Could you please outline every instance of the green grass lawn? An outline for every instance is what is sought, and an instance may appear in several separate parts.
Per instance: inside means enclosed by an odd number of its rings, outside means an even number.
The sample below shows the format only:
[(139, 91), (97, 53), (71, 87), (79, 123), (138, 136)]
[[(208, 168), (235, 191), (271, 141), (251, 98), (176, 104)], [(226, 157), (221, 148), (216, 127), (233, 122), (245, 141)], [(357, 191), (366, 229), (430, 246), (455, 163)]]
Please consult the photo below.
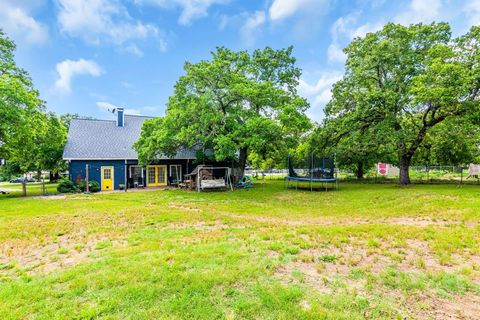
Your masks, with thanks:
[(249, 191), (198, 193), (175, 190), (22, 198), (0, 198), (0, 313), (3, 319), (163, 319), (447, 319), (478, 319), (480, 312), (480, 186), (419, 185), (402, 188), (395, 185), (341, 184), (339, 191), (325, 192), (285, 190), (281, 181), (268, 181)]
[[(4, 198), (8, 198), (19, 197), (22, 195), (22, 184), (18, 183), (0, 182), (0, 191), (5, 191), (9, 194), (0, 194), (0, 200)], [(37, 182), (33, 183), (27, 183), (27, 196), (34, 196), (42, 194), (42, 183)], [(45, 186), (47, 194), (57, 194), (57, 183), (45, 183)]]

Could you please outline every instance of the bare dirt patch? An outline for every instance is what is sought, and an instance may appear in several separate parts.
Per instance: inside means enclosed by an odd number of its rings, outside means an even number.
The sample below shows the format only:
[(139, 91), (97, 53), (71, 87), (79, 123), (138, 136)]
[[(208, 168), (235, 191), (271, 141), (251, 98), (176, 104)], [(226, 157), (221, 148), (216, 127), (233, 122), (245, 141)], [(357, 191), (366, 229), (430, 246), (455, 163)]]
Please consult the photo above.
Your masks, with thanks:
[(171, 203), (167, 205), (169, 208), (183, 210), (188, 211), (199, 212), (202, 210), (199, 208), (191, 205), (185, 204)]
[(250, 215), (228, 214), (227, 217), (238, 219), (244, 221), (250, 221), (262, 223), (270, 225), (279, 226), (308, 226), (312, 225), (325, 226), (333, 226), (338, 225), (345, 226), (367, 224), (373, 221), (369, 219), (342, 219), (330, 217), (313, 217), (309, 218), (293, 216), (289, 217), (276, 217), (268, 216)]
[[(419, 319), (457, 320), (476, 320), (480, 319), (480, 297), (472, 294), (467, 294), (465, 295), (457, 295), (450, 298), (443, 298), (432, 295), (424, 295), (415, 303), (411, 305), (411, 312)], [(420, 304), (423, 307), (419, 307)]]
[[(318, 278), (324, 276), (331, 278), (339, 276), (343, 277), (347, 277), (353, 268), (364, 270), (369, 272), (378, 273), (382, 272), (389, 267), (393, 267), (402, 272), (413, 273), (424, 272), (428, 273), (449, 272), (459, 272), (464, 268), (469, 268), (476, 269), (480, 260), (480, 256), (469, 253), (464, 255), (456, 254), (453, 255), (453, 260), (451, 264), (441, 264), (439, 258), (430, 248), (426, 241), (416, 240), (407, 240), (406, 245), (402, 247), (398, 248), (387, 245), (380, 247), (371, 248), (366, 244), (358, 243), (339, 246), (330, 245), (324, 248), (303, 249), (288, 263), (279, 270), (279, 277), (283, 278), (294, 270), (302, 271), (307, 277)], [(319, 282), (312, 278), (312, 282)], [(311, 257), (305, 260), (304, 257)]]
[[(330, 281), (328, 276), (324, 275), (329, 272), (324, 273), (323, 270), (316, 270), (314, 263), (291, 262), (283, 266), (281, 266), (275, 271), (275, 275), (283, 284), (288, 285), (292, 283), (299, 282), (304, 284), (314, 289), (320, 293), (325, 294), (330, 294), (333, 292), (333, 288), (329, 286)], [(300, 278), (295, 277), (296, 273)]]
[[(293, 283), (300, 283), (314, 289), (321, 294), (334, 294), (339, 290), (367, 296), (372, 295), (367, 286), (367, 274), (379, 276), (390, 268), (409, 274), (435, 274), (443, 272), (458, 274), (464, 268), (477, 269), (476, 263), (480, 258), (476, 255), (465, 256), (459, 255), (454, 255), (454, 264), (442, 265), (437, 257), (432, 251), (426, 241), (416, 240), (407, 240), (406, 244), (398, 249), (387, 244), (373, 248), (365, 246), (360, 243), (337, 246), (331, 245), (327, 247), (301, 250), (298, 254), (289, 257), (290, 261), (277, 267), (274, 276), (286, 285)], [(390, 288), (384, 293), (393, 301), (399, 301), (399, 308), (403, 308), (413, 315), (415, 319), (480, 319), (480, 297), (471, 293), (463, 295), (453, 295), (450, 299), (437, 296), (428, 289), (421, 290), (421, 299), (409, 301), (412, 297), (406, 291), (400, 291), (396, 294), (389, 296), (392, 292)], [(470, 280), (480, 285), (478, 274), (470, 274)], [(279, 254), (266, 253), (273, 259), (279, 259)]]
[(420, 218), (401, 217), (403, 218), (392, 218), (387, 220), (383, 220), (382, 223), (387, 224), (399, 225), (424, 227), (433, 226), (448, 227), (454, 225), (460, 225), (462, 222), (458, 220), (437, 220), (418, 217)]
[[(300, 226), (348, 226), (371, 225), (376, 225), (380, 224), (419, 227), (428, 227), (432, 226), (439, 227), (448, 227), (462, 225), (473, 228), (479, 224), (473, 222), (465, 223), (459, 220), (436, 219), (432, 219), (420, 217), (379, 218), (340, 218), (327, 216), (319, 217), (299, 217), (295, 216), (289, 217), (280, 217), (268, 216), (228, 214), (228, 217), (238, 219), (245, 221), (252, 221), (271, 225), (282, 226), (291, 226), (295, 227)], [(185, 210), (189, 210), (187, 207)]]
[[(58, 236), (55, 242), (42, 245), (27, 247), (15, 251), (14, 248), (2, 248), (0, 255), (0, 265), (10, 265), (15, 267), (28, 273), (48, 273), (55, 270), (76, 265), (80, 263), (91, 261), (94, 253), (107, 247), (114, 246), (125, 246), (127, 241), (114, 240), (104, 237), (97, 237), (87, 236), (84, 232), (83, 234), (67, 235)], [(8, 276), (12, 272), (10, 268), (0, 269), (0, 275)]]
[(237, 228), (243, 229), (246, 226), (234, 224), (236, 225), (229, 225), (225, 224), (218, 220), (217, 220), (213, 222), (196, 221), (198, 222), (192, 223), (169, 223), (166, 228), (179, 229), (194, 229), (200, 231), (213, 231), (222, 230), (232, 228), (238, 229)]
[(67, 196), (65, 195), (52, 195), (50, 196), (43, 196), (39, 197), (40, 199), (45, 200), (63, 200), (67, 199)]

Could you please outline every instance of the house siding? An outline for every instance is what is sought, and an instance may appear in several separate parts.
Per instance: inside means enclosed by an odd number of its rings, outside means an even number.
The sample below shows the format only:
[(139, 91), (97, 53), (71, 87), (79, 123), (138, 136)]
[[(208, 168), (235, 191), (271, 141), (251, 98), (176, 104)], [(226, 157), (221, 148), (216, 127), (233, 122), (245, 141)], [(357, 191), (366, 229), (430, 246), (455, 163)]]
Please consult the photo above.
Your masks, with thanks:
[(101, 188), (101, 166), (110, 166), (114, 167), (114, 184), (113, 188), (116, 190), (120, 189), (119, 186), (121, 184), (125, 184), (125, 160), (71, 160), (69, 167), (69, 177), (71, 181), (76, 182), (85, 179), (86, 175), (86, 166), (88, 163), (89, 176), (89, 180), (93, 180), (99, 183)]
[[(84, 180), (86, 176), (86, 166), (88, 163), (89, 175), (89, 179), (98, 182), (101, 188), (101, 166), (110, 166), (114, 167), (114, 190), (118, 190), (121, 183), (126, 185), (129, 177), (129, 167), (132, 165), (138, 165), (138, 161), (136, 160), (71, 160), (69, 167), (69, 179), (74, 182), (78, 182), (80, 180)], [(190, 172), (194, 169), (195, 165), (192, 164), (192, 160), (178, 159), (164, 159), (150, 163), (153, 165), (167, 165), (167, 177), (169, 182), (171, 177), (170, 172), (170, 165), (182, 165), (182, 176)], [(143, 174), (146, 178), (146, 168), (143, 166)], [(125, 181), (125, 172), (127, 175), (127, 181)], [(125, 171), (126, 167), (127, 163), (127, 172)]]
[(171, 177), (170, 172), (170, 166), (173, 165), (181, 165), (182, 167), (182, 177), (186, 174), (190, 172), (196, 166), (192, 165), (192, 160), (188, 161), (189, 160), (179, 159), (163, 159), (165, 160), (160, 160), (150, 163), (153, 165), (167, 165), (167, 174), (168, 180), (169, 182)]
[[(137, 153), (132, 146), (140, 137), (142, 125), (149, 117), (125, 115), (122, 108), (117, 108), (117, 121), (105, 120), (73, 119), (70, 123), (67, 140), (62, 159), (69, 161), (69, 177), (71, 181), (77, 182), (86, 178), (86, 165), (89, 169), (89, 180), (98, 182), (101, 187), (101, 166), (110, 166), (114, 168), (113, 184), (112, 188), (118, 191), (120, 184), (135, 186), (148, 186), (143, 179), (137, 179), (136, 184), (129, 176), (129, 168), (133, 165), (138, 165)], [(191, 162), (197, 157), (195, 149), (180, 148), (173, 158), (164, 157), (150, 164), (167, 165), (167, 181), (171, 182), (170, 167), (175, 164), (182, 164), (182, 176), (190, 172), (194, 167)], [(143, 178), (146, 178), (146, 169), (143, 165)]]

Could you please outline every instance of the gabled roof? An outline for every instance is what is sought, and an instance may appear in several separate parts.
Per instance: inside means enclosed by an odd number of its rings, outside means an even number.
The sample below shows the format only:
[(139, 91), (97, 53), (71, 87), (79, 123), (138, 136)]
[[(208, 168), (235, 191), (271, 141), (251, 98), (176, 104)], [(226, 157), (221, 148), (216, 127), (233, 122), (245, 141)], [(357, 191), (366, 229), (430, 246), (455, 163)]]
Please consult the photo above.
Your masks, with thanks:
[[(70, 125), (68, 133), (67, 142), (64, 149), (63, 160), (102, 160), (106, 159), (111, 160), (117, 159), (124, 160), (138, 159), (137, 153), (131, 146), (139, 139), (143, 122), (151, 117), (128, 115), (124, 115), (124, 126), (119, 128), (114, 120), (72, 119)], [(178, 152), (174, 158), (179, 159), (195, 159), (195, 151), (191, 150), (183, 150)]]

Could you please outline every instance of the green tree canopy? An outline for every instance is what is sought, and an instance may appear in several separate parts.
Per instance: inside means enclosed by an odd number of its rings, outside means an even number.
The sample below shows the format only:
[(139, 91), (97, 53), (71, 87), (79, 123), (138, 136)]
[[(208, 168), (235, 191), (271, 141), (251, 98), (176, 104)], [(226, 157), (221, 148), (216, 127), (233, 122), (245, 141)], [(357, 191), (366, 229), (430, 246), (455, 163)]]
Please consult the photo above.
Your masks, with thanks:
[(0, 156), (6, 158), (10, 152), (12, 152), (19, 138), (30, 135), (33, 131), (31, 126), (36, 114), (43, 110), (42, 102), (39, 98), (39, 95), (26, 71), (17, 66), (14, 59), (15, 44), (0, 30)]
[(427, 134), (419, 149), (412, 160), (413, 163), (420, 165), (441, 165), (454, 166), (465, 165), (469, 163), (478, 163), (480, 154), (480, 127), (468, 119), (461, 117), (447, 119), (430, 130)]
[[(62, 154), (66, 136), (65, 128), (58, 118), (52, 113), (45, 113), (44, 103), (39, 97), (39, 93), (34, 87), (33, 83), (27, 72), (17, 66), (14, 60), (15, 44), (0, 29), (0, 158), (5, 158), (10, 164), (9, 169), (16, 170), (20, 173), (25, 173), (29, 171), (58, 170), (62, 163)], [(26, 187), (24, 183), (23, 192), (26, 196)]]
[(60, 121), (67, 130), (67, 132), (70, 125), (72, 119), (84, 119), (95, 120), (95, 118), (90, 116), (80, 116), (79, 114), (75, 113), (67, 113), (60, 115), (59, 118)]
[(363, 179), (365, 171), (373, 167), (376, 162), (394, 162), (394, 149), (389, 139), (382, 136), (382, 132), (372, 129), (366, 128), (362, 130), (354, 130), (355, 126), (353, 126), (343, 119), (334, 119), (338, 121), (328, 121), (327, 123), (316, 128), (311, 137), (310, 142), (311, 148), (313, 153), (322, 155), (328, 157), (334, 156), (336, 165), (340, 168), (352, 170), (358, 179)]
[(289, 148), (294, 148), (303, 134), (311, 128), (311, 123), (305, 113), (308, 107), (307, 101), (299, 96), (296, 89), (301, 72), (296, 65), (291, 48), (281, 50), (267, 48), (249, 53), (245, 51), (234, 52), (225, 48), (219, 48), (213, 53), (211, 60), (185, 64), (185, 73), (176, 83), (173, 94), (169, 99), (165, 117), (146, 121), (142, 129), (142, 136), (135, 146), (141, 162), (146, 163), (156, 158), (159, 154), (174, 155), (179, 148), (195, 148), (205, 154), (211, 149), (216, 160), (238, 160), (239, 166), (243, 170), (249, 152), (256, 158), (271, 159), (278, 155), (278, 150), (284, 150), (285, 158)]
[(381, 139), (376, 141), (386, 141), (393, 144), (400, 169), (400, 184), (406, 184), (410, 182), (408, 170), (413, 157), (432, 128), (447, 119), (477, 113), (479, 108), (478, 98), (480, 86), (480, 27), (474, 26), (467, 34), (456, 39), (451, 38), (450, 28), (447, 23), (417, 24), (408, 27), (390, 23), (381, 30), (353, 40), (345, 50), (347, 56), (345, 76), (333, 87), (333, 98), (326, 108), (327, 122), (335, 121), (351, 133), (374, 132), (381, 134)]
[(61, 118), (58, 117), (52, 112), (45, 114), (45, 129), (40, 136), (38, 134), (38, 141), (37, 166), (37, 170), (47, 170), (55, 174), (65, 167), (65, 163), (63, 160), (63, 152), (67, 136), (67, 128), (62, 122)]

